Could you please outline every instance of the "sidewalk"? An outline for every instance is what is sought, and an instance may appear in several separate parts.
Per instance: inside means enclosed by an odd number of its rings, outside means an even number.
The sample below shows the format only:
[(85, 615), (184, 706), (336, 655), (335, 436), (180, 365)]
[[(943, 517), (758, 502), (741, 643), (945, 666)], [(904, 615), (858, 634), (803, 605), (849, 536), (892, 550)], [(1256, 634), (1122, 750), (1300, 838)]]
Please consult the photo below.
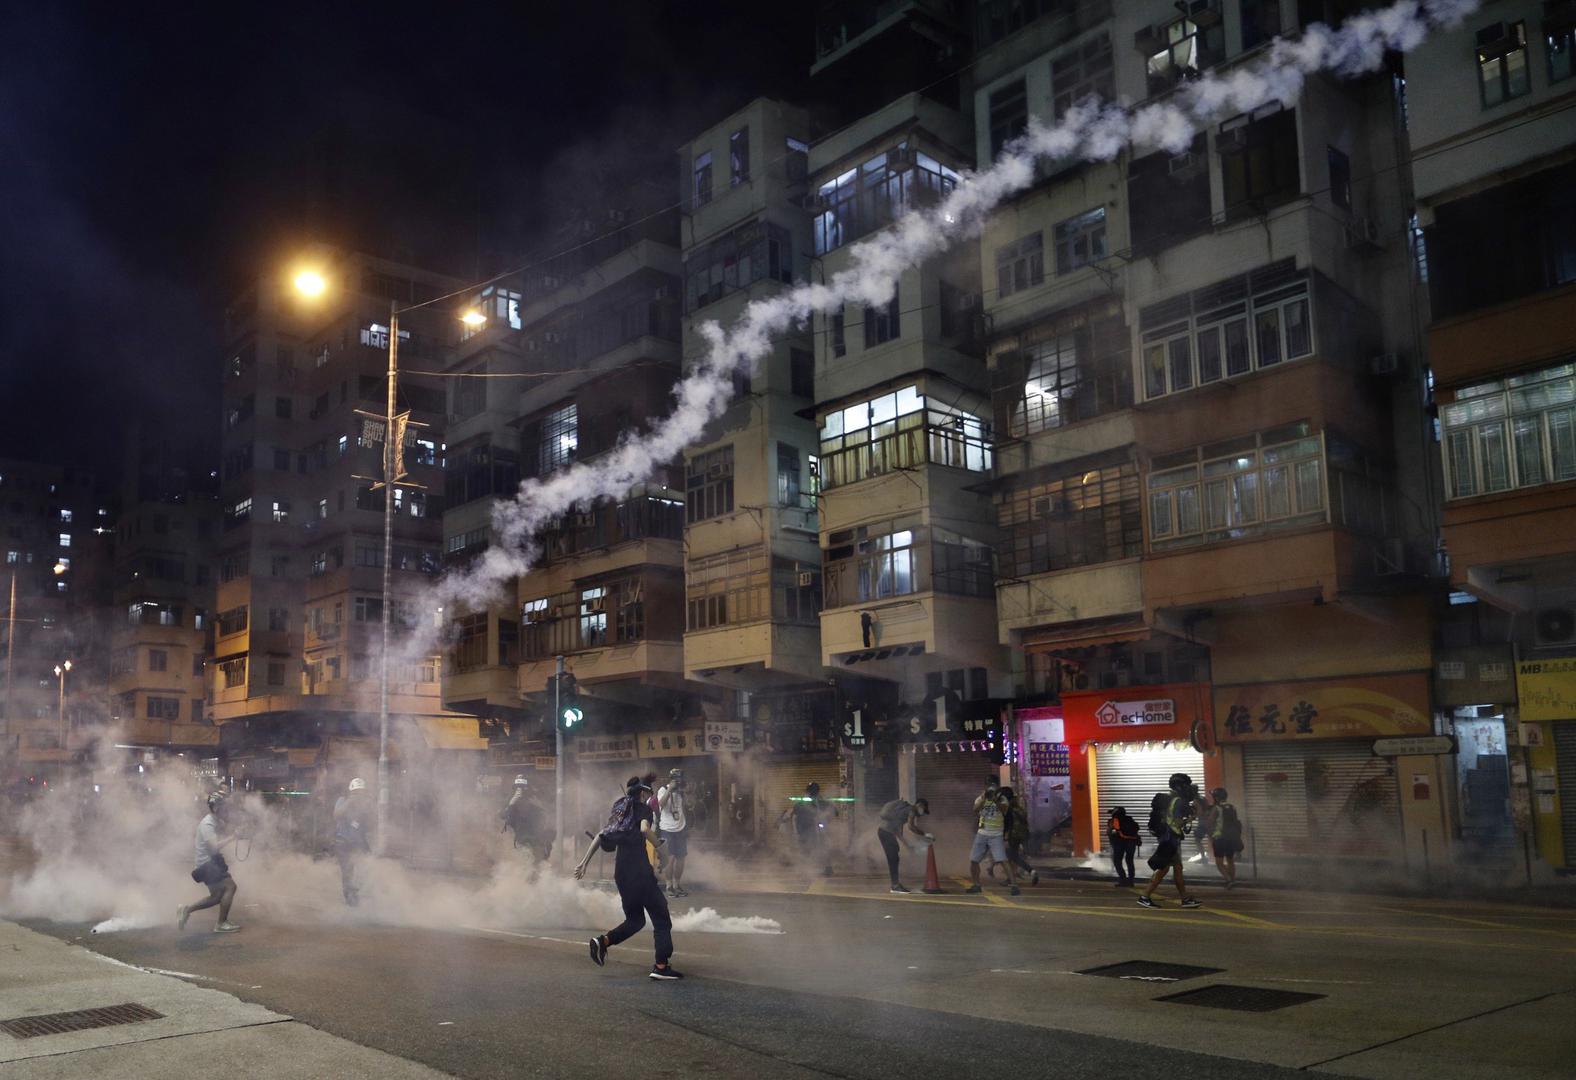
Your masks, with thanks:
[(252, 1065), (266, 1063), (270, 1076), (296, 1077), (435, 1078), (444, 1074), (328, 1034), (222, 992), (124, 964), (5, 921), (0, 921), (0, 1021), (136, 1003), (163, 1015), (157, 1019), (23, 1038), (0, 1031), (0, 1076), (26, 1076), (30, 1079), (97, 1077), (182, 1078), (252, 1071)]

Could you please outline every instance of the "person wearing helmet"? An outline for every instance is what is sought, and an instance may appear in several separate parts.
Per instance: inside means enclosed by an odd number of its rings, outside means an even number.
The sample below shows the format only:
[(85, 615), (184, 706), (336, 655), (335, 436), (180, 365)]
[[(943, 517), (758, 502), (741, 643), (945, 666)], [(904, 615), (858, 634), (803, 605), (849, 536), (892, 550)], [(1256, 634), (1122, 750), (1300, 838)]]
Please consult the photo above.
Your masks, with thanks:
[(514, 850), (524, 849), (539, 857), (543, 854), (536, 849), (533, 837), (531, 805), (528, 796), (529, 786), (527, 776), (517, 775), (513, 780), (511, 796), (500, 815), (503, 821), (502, 831), (512, 831)]
[(177, 907), (177, 928), (182, 931), (193, 912), (217, 905), (220, 910), (215, 932), (224, 933), (239, 931), (240, 927), (229, 922), (228, 918), (237, 887), (222, 853), (223, 844), (231, 842), (234, 836), (220, 837), (225, 830), (224, 822), (226, 797), (223, 792), (214, 792), (207, 797), (208, 812), (201, 820), (196, 830), (194, 880), (209, 887), (209, 896), (198, 903)]
[(664, 875), (667, 879), (667, 894), (675, 898), (689, 895), (681, 886), (687, 853), (687, 814), (688, 788), (682, 769), (675, 768), (670, 771), (669, 782), (657, 792), (659, 832), (662, 842), (658, 849), (662, 856)]
[(341, 871), (342, 891), (346, 904), (354, 908), (359, 902), (359, 879), (360, 861), (370, 849), (365, 825), (366, 813), (366, 781), (359, 776), (350, 781), (347, 792), (336, 801), (333, 813), (335, 827), (334, 847)]

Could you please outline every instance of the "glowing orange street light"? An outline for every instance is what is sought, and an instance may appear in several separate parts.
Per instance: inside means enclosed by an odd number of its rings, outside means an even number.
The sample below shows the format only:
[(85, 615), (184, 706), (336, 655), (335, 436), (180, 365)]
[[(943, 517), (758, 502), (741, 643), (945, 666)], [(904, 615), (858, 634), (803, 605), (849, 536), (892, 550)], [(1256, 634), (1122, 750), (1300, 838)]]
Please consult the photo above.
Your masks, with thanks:
[(297, 291), (304, 296), (310, 298), (316, 298), (322, 295), (327, 289), (327, 282), (320, 272), (310, 269), (304, 269), (296, 274), (293, 282)]

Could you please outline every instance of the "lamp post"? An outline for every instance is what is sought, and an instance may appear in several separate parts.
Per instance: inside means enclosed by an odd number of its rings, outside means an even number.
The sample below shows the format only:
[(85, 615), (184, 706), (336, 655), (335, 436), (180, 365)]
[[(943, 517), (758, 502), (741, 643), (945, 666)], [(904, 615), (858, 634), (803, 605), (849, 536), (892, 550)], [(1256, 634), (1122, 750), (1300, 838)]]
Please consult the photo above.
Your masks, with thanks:
[[(389, 717), (389, 646), (392, 615), (391, 576), (394, 509), (393, 491), (397, 480), (396, 405), (398, 370), (399, 316), (404, 312), (429, 306), (454, 294), (400, 307), (396, 300), (390, 299), (386, 399), (383, 446), (382, 485), (384, 490), (381, 607), (381, 645), (379, 691), (379, 749), (377, 769), (378, 789), (375, 820), (374, 851), (381, 856), (386, 852), (389, 803), (388, 727)], [(319, 298), (328, 289), (327, 281), (320, 273), (306, 268), (297, 274), (294, 281), (297, 291), (308, 298)], [(478, 327), (487, 321), (478, 311), (466, 311), (461, 318), (469, 326)]]
[(68, 736), (64, 704), (65, 698), (65, 677), (72, 667), (72, 662), (69, 658), (55, 666), (54, 671), (59, 683), (58, 714), (58, 722), (60, 730), (60, 746), (63, 751), (68, 748)]
[[(14, 565), (10, 573), (8, 610), (7, 621), (6, 674), (3, 726), (0, 730), (3, 734), (3, 740), (0, 744), (9, 747), (12, 720), (14, 651), (16, 626), (17, 578), (17, 570)], [(53, 573), (58, 576), (67, 573), (68, 567), (64, 561), (54, 564)], [(66, 666), (69, 670), (69, 661)]]

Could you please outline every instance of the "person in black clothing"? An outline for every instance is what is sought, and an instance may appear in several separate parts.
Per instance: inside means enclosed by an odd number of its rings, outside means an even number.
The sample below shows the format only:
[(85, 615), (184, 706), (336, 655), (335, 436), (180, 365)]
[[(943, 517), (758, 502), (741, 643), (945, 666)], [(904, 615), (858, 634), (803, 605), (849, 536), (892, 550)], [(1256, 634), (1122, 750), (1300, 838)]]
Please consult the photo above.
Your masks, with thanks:
[(645, 927), (648, 914), (652, 924), (655, 947), (655, 963), (649, 975), (652, 980), (670, 981), (684, 978), (670, 963), (673, 947), (671, 932), (672, 924), (665, 896), (646, 854), (646, 838), (654, 836), (653, 813), (649, 804), (651, 786), (637, 776), (627, 782), (625, 795), (615, 803), (609, 825), (595, 838), (573, 873), (577, 879), (583, 878), (592, 856), (600, 849), (615, 851), (614, 881), (618, 890), (625, 918), (618, 927), (590, 939), (590, 958), (600, 966), (605, 964), (607, 950), (631, 937)]
[(1117, 875), (1116, 887), (1129, 887), (1135, 884), (1134, 856), (1141, 844), (1141, 834), (1138, 824), (1122, 806), (1113, 809), (1108, 826), (1108, 838), (1111, 848), (1113, 866)]

